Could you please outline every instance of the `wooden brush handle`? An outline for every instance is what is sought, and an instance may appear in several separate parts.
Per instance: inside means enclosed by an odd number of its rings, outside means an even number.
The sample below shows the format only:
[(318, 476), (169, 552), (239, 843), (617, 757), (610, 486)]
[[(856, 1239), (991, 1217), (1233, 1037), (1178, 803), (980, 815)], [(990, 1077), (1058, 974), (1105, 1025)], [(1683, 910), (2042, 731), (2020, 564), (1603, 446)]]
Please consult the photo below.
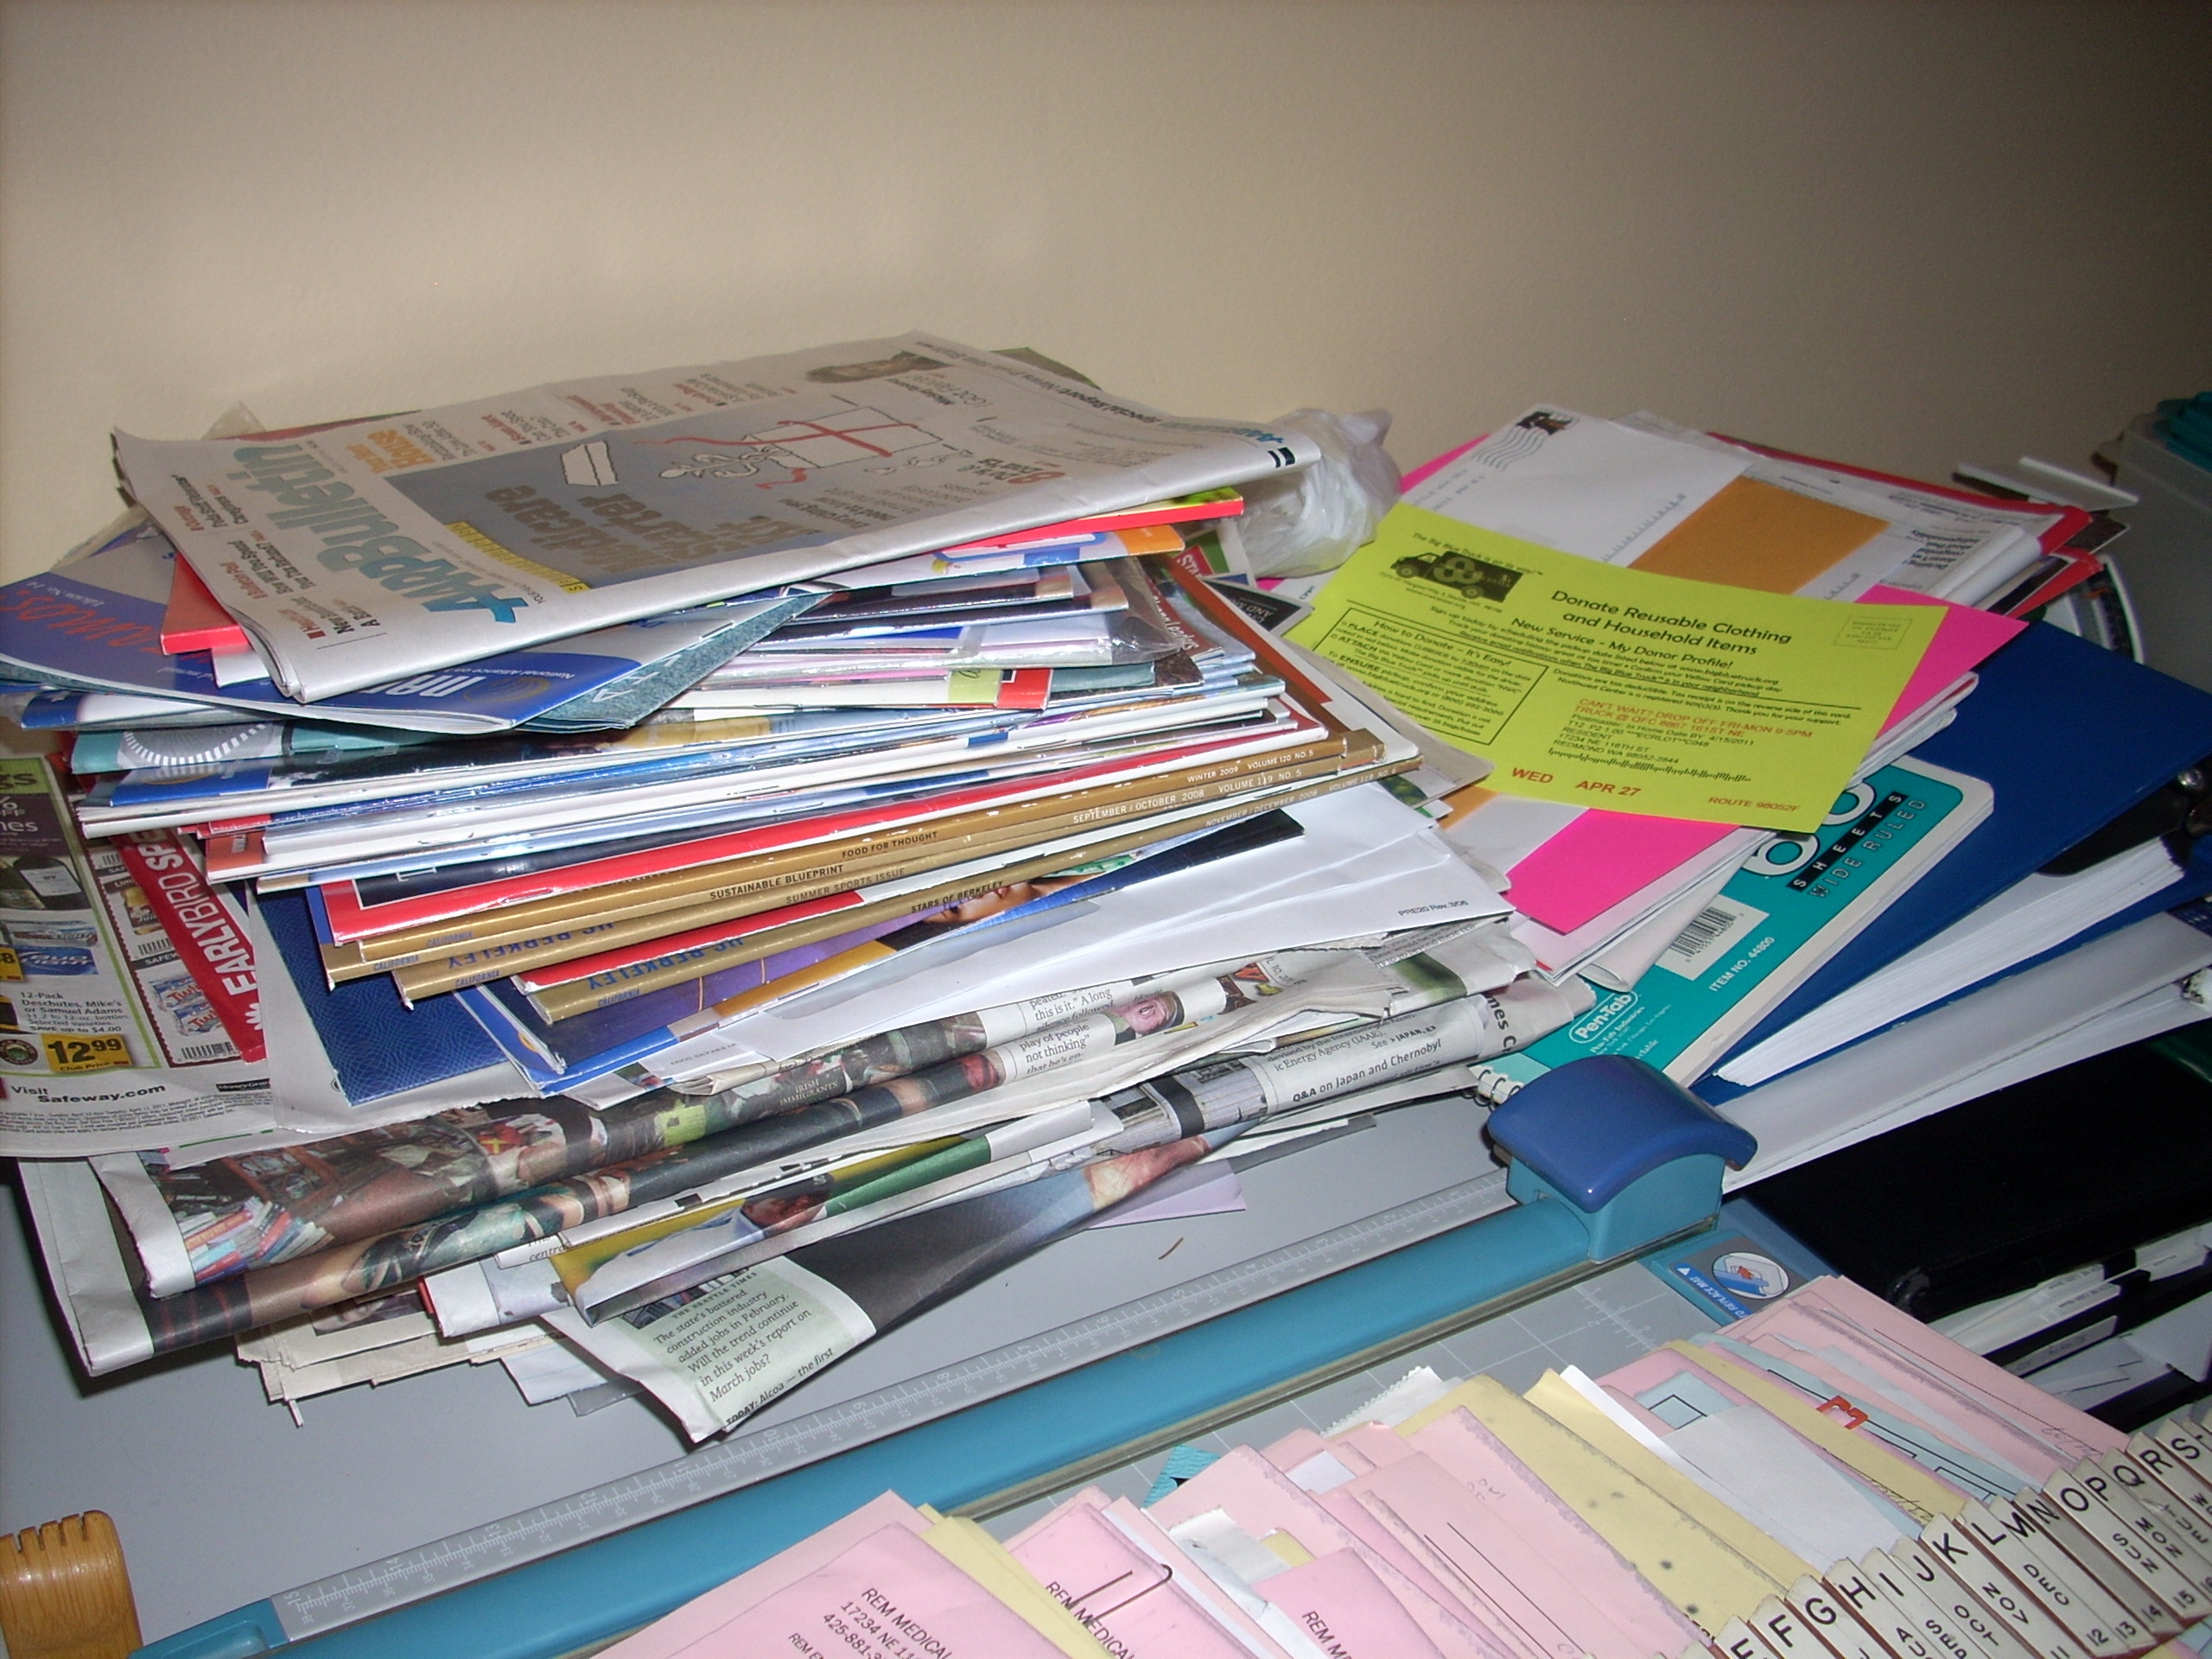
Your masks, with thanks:
[(23, 1530), (10, 1538), (0, 1536), (0, 1637), (4, 1637), (10, 1659), (123, 1659), (142, 1644), (135, 1604), (119, 1540), (111, 1516), (96, 1510)]

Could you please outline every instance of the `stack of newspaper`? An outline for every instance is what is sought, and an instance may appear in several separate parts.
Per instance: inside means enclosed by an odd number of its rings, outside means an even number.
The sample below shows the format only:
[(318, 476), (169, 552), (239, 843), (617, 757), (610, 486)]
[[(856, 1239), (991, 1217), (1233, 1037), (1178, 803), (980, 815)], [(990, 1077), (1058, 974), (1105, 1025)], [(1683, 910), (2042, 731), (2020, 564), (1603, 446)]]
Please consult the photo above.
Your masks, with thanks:
[(534, 1398), (621, 1374), (647, 1380), (695, 1437), (722, 1429), (871, 1333), (1211, 1153), (1245, 1127), (1479, 1087), (1471, 1065), (1527, 1044), (1589, 1006), (1588, 992), (1539, 977), (1493, 887), (1444, 842), (1422, 803), (1445, 785), (1394, 723), (1227, 603), (1211, 578), (1238, 571), (1236, 485), (1312, 460), (1306, 439), (1142, 410), (1052, 368), (918, 336), (286, 435), (118, 447), (140, 512), (0, 599), (22, 723), (73, 733), (66, 773), (19, 762), (10, 774), (18, 940), (30, 977), (8, 1020), (5, 1149), (37, 1159), (27, 1184), (88, 1370), (239, 1336), (276, 1398), (467, 1359), (500, 1359)]

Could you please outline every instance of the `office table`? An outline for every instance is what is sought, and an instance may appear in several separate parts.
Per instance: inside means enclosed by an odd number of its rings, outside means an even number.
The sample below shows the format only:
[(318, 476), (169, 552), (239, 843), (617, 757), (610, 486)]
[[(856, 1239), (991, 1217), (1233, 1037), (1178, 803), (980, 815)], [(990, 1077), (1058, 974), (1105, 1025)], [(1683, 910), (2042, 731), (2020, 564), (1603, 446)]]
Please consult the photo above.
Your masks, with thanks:
[[(52, 1322), (25, 1230), (14, 1217), (0, 1230), (0, 1338), (8, 1358), (0, 1401), (0, 1526), (10, 1530), (92, 1507), (107, 1510), (120, 1529), (149, 1641), (245, 1604), (683, 1457), (682, 1438), (644, 1401), (628, 1398), (580, 1418), (562, 1403), (528, 1408), (496, 1366), (457, 1366), (373, 1389), (359, 1387), (303, 1402), (299, 1427), (224, 1348), (175, 1357), (107, 1381), (79, 1383)], [(1461, 1101), (1404, 1108), (1361, 1131), (1244, 1171), (1245, 1211), (1081, 1232), (875, 1340), (755, 1415), (747, 1430), (765, 1430), (958, 1362), (992, 1343), (1010, 1343), (1401, 1206), (1474, 1186), (1435, 1212), (1432, 1232), (1509, 1205), (1503, 1177), (1481, 1140), (1481, 1109)]]

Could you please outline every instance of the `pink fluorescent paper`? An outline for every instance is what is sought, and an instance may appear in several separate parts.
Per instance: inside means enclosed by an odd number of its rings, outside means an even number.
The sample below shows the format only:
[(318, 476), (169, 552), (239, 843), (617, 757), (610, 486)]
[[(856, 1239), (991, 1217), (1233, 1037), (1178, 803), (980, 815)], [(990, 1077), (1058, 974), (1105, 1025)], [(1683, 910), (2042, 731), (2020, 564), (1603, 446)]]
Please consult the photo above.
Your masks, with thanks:
[(1936, 605), (1944, 607), (1945, 615), (1919, 664), (1900, 694), (1884, 729), (1891, 729), (1945, 690), (2024, 629), (2026, 622), (1884, 585), (1878, 585), (1866, 592), (1859, 603)]
[(1592, 808), (1511, 868), (1510, 897), (1516, 908), (1555, 932), (1569, 933), (1628, 896), (1675, 870), (1734, 831), (1732, 825), (1628, 814)]
[(1402, 492), (1409, 491), (1484, 441), (1484, 437), (1478, 437), (1446, 451), (1403, 474), (1401, 482)]
[(673, 1659), (772, 1595), (829, 1565), (851, 1548), (889, 1526), (919, 1534), (928, 1524), (919, 1513), (893, 1493), (887, 1493), (737, 1577), (697, 1598), (607, 1650), (601, 1659)]
[(1249, 1659), (1243, 1644), (1191, 1599), (1170, 1567), (1149, 1557), (1098, 1508), (1074, 1502), (1019, 1535), (1008, 1548), (1018, 1560), (1083, 1622), (1110, 1652), (1147, 1659)]
[(1259, 1591), (1279, 1607), (1326, 1653), (1342, 1653), (1352, 1659), (1446, 1659), (1442, 1653), (1370, 1567), (1350, 1550), (1336, 1552), (1265, 1580)]

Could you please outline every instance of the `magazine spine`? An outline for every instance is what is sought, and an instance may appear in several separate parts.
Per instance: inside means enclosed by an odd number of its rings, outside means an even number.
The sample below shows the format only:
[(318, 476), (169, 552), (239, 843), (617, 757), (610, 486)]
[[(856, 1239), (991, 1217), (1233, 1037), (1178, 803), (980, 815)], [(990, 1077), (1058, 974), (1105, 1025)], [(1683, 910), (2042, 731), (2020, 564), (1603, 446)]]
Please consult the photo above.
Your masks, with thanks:
[(347, 941), (469, 915), (490, 908), (521, 905), (609, 883), (851, 836), (1051, 793), (1171, 770), (1178, 765), (1234, 753), (1254, 741), (1249, 733), (1179, 741), (1168, 747), (969, 782), (925, 796), (910, 793), (734, 830), (716, 830), (663, 847), (601, 855), (543, 870), (493, 878), (460, 887), (374, 904), (364, 903), (350, 880), (321, 883), (336, 941)]
[[(845, 912), (894, 884), (914, 883), (939, 869), (982, 859), (1005, 859), (1046, 841), (1061, 843), (1106, 814), (1092, 811), (1025, 822), (960, 845), (942, 845), (802, 872), (778, 887), (755, 887), (719, 900), (705, 895), (632, 914), (601, 908), (591, 920), (508, 940), (485, 940), (461, 952), (411, 963), (347, 969), (345, 978), (389, 970), (407, 1001), (517, 973), (518, 966), (542, 976), (564, 963), (628, 950), (634, 957), (660, 955), (672, 924), (682, 924), (675, 937), (695, 941), (702, 930), (714, 929), (718, 942), (759, 929), (788, 912), (796, 919)], [(1346, 760), (1341, 753), (1261, 773), (1122, 804), (1110, 817), (1140, 814), (1147, 822), (1227, 796), (1243, 800), (1262, 791), (1340, 771)], [(975, 891), (980, 893), (1024, 877), (999, 874), (995, 865)], [(1182, 828), (1170, 827), (1139, 831), (1131, 845), (1141, 845)], [(714, 967), (734, 966), (753, 958), (740, 955), (717, 958)], [(1064, 849), (1046, 856), (1065, 865), (1071, 856)], [(855, 926), (874, 918), (873, 914), (853, 917)]]
[[(698, 977), (711, 970), (750, 961), (878, 920), (919, 914), (1080, 861), (1133, 849), (1160, 837), (1156, 827), (1081, 849), (1080, 854), (1063, 851), (1005, 867), (984, 877), (949, 883), (778, 925), (723, 943), (685, 942), (686, 935), (663, 942), (675, 960), (601, 970), (540, 988), (522, 974), (515, 981), (543, 1018), (555, 1020), (609, 1005), (661, 986)], [(1193, 833), (1262, 811), (1289, 806), (1408, 768), (1418, 762), (1409, 759), (1377, 760), (1256, 799), (1247, 798), (1174, 826), (1176, 833)], [(587, 958), (567, 964), (571, 970), (587, 966)]]
[[(1344, 746), (1333, 739), (1054, 795), (1027, 788), (1032, 798), (947, 816), (923, 817), (845, 836), (809, 837), (779, 849), (588, 884), (547, 898), (481, 911), (450, 920), (347, 938), (332, 927), (339, 944), (325, 952), (325, 963), (341, 977), (417, 962), (456, 945), (511, 942), (588, 917), (610, 920), (754, 894), (764, 909), (784, 901), (783, 895), (845, 874), (830, 892), (921, 871), (987, 848), (1002, 837), (1059, 822), (1074, 824), (1191, 804), (1229, 791), (1293, 780), (1287, 768), (1342, 756)], [(804, 833), (804, 824), (776, 828)]]

